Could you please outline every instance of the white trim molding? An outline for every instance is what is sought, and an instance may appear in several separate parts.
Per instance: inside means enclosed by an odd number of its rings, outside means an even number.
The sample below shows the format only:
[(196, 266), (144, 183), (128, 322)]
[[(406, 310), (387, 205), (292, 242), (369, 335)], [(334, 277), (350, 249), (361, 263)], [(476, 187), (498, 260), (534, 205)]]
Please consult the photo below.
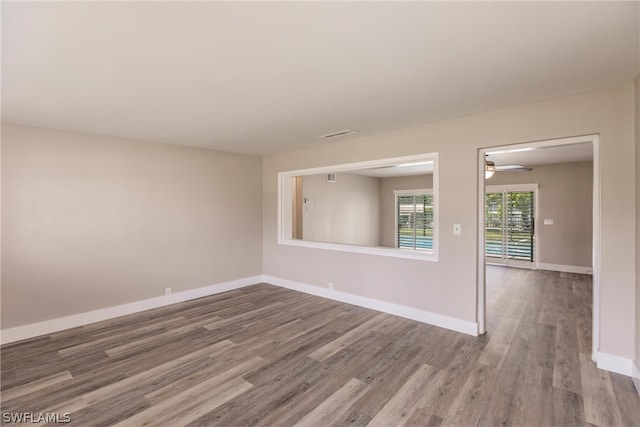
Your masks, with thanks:
[(633, 363), (632, 359), (622, 357), (605, 353), (599, 352), (597, 356), (597, 367), (601, 369), (631, 377), (632, 377), (632, 369)]
[(632, 363), (632, 378), (637, 392), (640, 396), (640, 362), (636, 362)]
[(593, 268), (589, 266), (577, 266), (565, 265), (546, 263), (538, 263), (538, 269), (542, 270), (546, 270), (562, 272), (584, 274), (593, 274)]
[(463, 333), (469, 335), (478, 336), (478, 327), (477, 323), (463, 320), (406, 306), (339, 291), (327, 289), (317, 286), (266, 275), (263, 278), (263, 282), (293, 290), (326, 298), (350, 304), (383, 312), (405, 318), (440, 327)]
[(2, 345), (51, 333), (135, 313), (176, 303), (216, 294), (256, 284), (262, 282), (262, 276), (259, 275), (179, 292), (170, 295), (151, 298), (96, 310), (11, 328), (0, 331), (0, 341)]

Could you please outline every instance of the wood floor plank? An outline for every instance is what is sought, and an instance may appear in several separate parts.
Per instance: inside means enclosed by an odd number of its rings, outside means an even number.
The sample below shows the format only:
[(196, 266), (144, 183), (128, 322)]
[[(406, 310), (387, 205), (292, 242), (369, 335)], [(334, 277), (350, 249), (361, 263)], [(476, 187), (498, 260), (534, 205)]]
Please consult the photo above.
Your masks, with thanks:
[(532, 347), (532, 351), (529, 356), (532, 363), (534, 363), (551, 371), (552, 373), (555, 364), (556, 334), (556, 328), (557, 327), (545, 324), (537, 323), (534, 325), (535, 331), (535, 343)]
[(56, 351), (51, 351), (48, 350), (39, 357), (35, 356), (27, 357), (21, 359), (7, 360), (2, 356), (1, 390), (6, 390), (40, 380), (45, 377), (53, 376), (70, 369), (62, 363), (62, 359)]
[(327, 399), (310, 412), (301, 420), (294, 425), (298, 427), (310, 427), (331, 425), (341, 418), (353, 403), (361, 397), (370, 389), (369, 385), (359, 380), (353, 378)]
[(404, 425), (417, 408), (419, 403), (420, 396), (424, 393), (424, 389), (428, 387), (430, 379), (432, 378), (436, 369), (423, 363), (417, 370), (404, 384), (398, 391), (383, 407), (374, 417), (369, 424), (369, 426), (380, 426), (380, 427)]
[(516, 301), (511, 305), (507, 311), (502, 317), (481, 356), (478, 362), (489, 366), (500, 366), (508, 350), (514, 335), (518, 327), (525, 303), (522, 301)]
[(366, 378), (367, 382), (372, 386), (370, 391), (355, 403), (348, 414), (345, 420), (353, 418), (357, 416), (366, 426), (373, 418), (398, 391), (417, 369), (422, 364), (419, 350), (407, 348), (405, 357), (395, 363), (385, 363), (386, 367), (383, 370), (375, 371), (375, 375), (371, 376), (371, 370), (365, 370), (365, 372), (370, 372), (366, 375), (360, 374), (358, 378)]
[(163, 333), (162, 329), (158, 329), (139, 331), (136, 329), (121, 334), (108, 336), (98, 339), (88, 339), (86, 342), (69, 347), (58, 350), (58, 353), (62, 356), (68, 355), (84, 351), (101, 351), (102, 347), (107, 348), (115, 342), (122, 343), (120, 342), (127, 341), (136, 340), (157, 335)]
[(327, 374), (320, 377), (318, 382), (311, 385), (307, 390), (294, 396), (285, 402), (281, 402), (265, 416), (261, 418), (257, 425), (261, 426), (284, 425), (292, 425), (298, 422), (344, 385), (345, 378), (352, 378), (364, 369), (377, 363), (376, 353), (381, 349), (366, 339), (362, 339), (359, 343), (355, 343), (346, 351), (341, 352), (325, 362), (323, 368), (329, 370)]
[[(506, 354), (504, 361), (500, 368), (492, 390), (492, 398), (487, 401), (486, 407), (482, 413), (478, 422), (479, 425), (493, 425), (497, 423), (504, 425), (518, 425), (523, 423), (526, 416), (525, 412), (530, 398), (535, 397), (536, 393), (544, 392), (545, 383), (541, 382), (536, 382), (537, 374), (542, 368), (531, 359), (533, 341), (537, 330), (535, 322), (537, 316), (525, 312), (522, 317), (518, 328)], [(550, 379), (551, 372), (546, 372)]]
[[(130, 376), (144, 371), (150, 368), (178, 358), (223, 340), (210, 337), (205, 329), (197, 329), (176, 337), (170, 341), (155, 342), (130, 352), (109, 357), (103, 352), (104, 358), (97, 359), (89, 358), (85, 361), (81, 360), (85, 353), (74, 356), (65, 362), (65, 366), (68, 366), (74, 377), (81, 378), (93, 375), (109, 375), (118, 373)], [(78, 357), (82, 358), (76, 361)]]
[(48, 407), (43, 409), (42, 412), (47, 413), (69, 414), (76, 413), (86, 408), (88, 405), (84, 397), (80, 396), (68, 400), (63, 402), (58, 402)]
[(201, 426), (218, 425), (222, 426), (233, 425), (257, 425), (264, 416), (301, 393), (306, 391), (324, 375), (326, 371), (320, 367), (320, 363), (303, 355), (298, 355), (297, 357), (287, 360), (275, 374), (270, 381), (255, 385), (250, 379), (251, 375), (244, 377), (254, 387), (236, 399), (231, 400), (217, 409), (194, 421), (193, 426)]
[(581, 426), (585, 424), (584, 415), (584, 409), (583, 400), (581, 395), (564, 389), (553, 387), (549, 396), (550, 402), (547, 402), (547, 407), (552, 407), (553, 411), (548, 411), (552, 417), (545, 425), (558, 426)]
[[(178, 315), (174, 317), (170, 316), (166, 318), (155, 318), (147, 319), (146, 321), (133, 324), (126, 324), (116, 327), (105, 327), (89, 331), (84, 331), (83, 335), (85, 336), (86, 341), (89, 341), (103, 338), (111, 336), (116, 336), (120, 337), (123, 332), (127, 332), (134, 329), (138, 332), (148, 332), (160, 329), (164, 329), (168, 326), (173, 326), (182, 321), (188, 320), (183, 316)], [(61, 332), (60, 338), (55, 339), (55, 342), (63, 342), (67, 343), (71, 341), (69, 336)]]
[(161, 421), (170, 425), (184, 425), (198, 418), (207, 412), (219, 406), (253, 387), (253, 386), (242, 378), (242, 374), (249, 372), (264, 363), (264, 359), (254, 358), (220, 374), (210, 377), (174, 394), (172, 390), (166, 387), (156, 392), (145, 395), (145, 399), (153, 405), (148, 409), (137, 414), (118, 424), (124, 426), (149, 425), (156, 424)]
[(286, 343), (281, 346), (275, 355), (270, 352), (265, 356), (271, 361), (265, 367), (246, 378), (253, 384), (263, 384), (271, 382), (282, 374), (283, 370), (292, 369), (296, 369), (298, 363), (306, 368), (310, 368), (316, 361), (308, 357), (308, 353), (320, 347), (330, 341), (335, 339), (338, 334), (329, 330), (317, 329), (311, 333), (297, 338)]
[(183, 395), (178, 395), (178, 399), (154, 406), (120, 422), (115, 426), (130, 426), (163, 425), (180, 426), (185, 425), (195, 420), (206, 412), (216, 408), (233, 398), (252, 388), (252, 385), (241, 378), (235, 377), (221, 383), (217, 382), (207, 382), (205, 387), (194, 390), (189, 390)]
[[(419, 328), (416, 338), (418, 342), (431, 343), (438, 343), (438, 345), (426, 345), (422, 347), (421, 352), (423, 356), (423, 362), (437, 368), (442, 369), (449, 365), (454, 357), (467, 340), (467, 337), (463, 336), (441, 328), (431, 327), (427, 328)], [(489, 340), (486, 335), (475, 338), (479, 341), (485, 342)]]
[(126, 344), (118, 345), (106, 349), (105, 352), (108, 356), (113, 356), (124, 353), (132, 349), (143, 346), (146, 344), (151, 343), (167, 338), (172, 339), (176, 336), (186, 333), (202, 326), (205, 324), (209, 324), (213, 321), (221, 319), (217, 317), (213, 317), (191, 323), (177, 328), (173, 328), (167, 331), (152, 336), (134, 340)]
[(188, 426), (257, 426), (328, 425), (345, 426), (387, 425), (434, 426), (444, 425), (517, 426), (638, 426), (640, 399), (629, 378), (598, 369), (591, 360), (591, 276), (489, 266), (487, 270), (487, 335), (474, 337), (382, 313), (265, 284), (260, 284), (67, 330), (0, 347), (1, 367), (0, 401), (2, 413), (30, 412), (71, 413), (71, 426), (139, 425)]
[(179, 395), (184, 391), (195, 389), (202, 387), (202, 383), (209, 378), (213, 378), (218, 382), (225, 382), (232, 378), (246, 375), (265, 364), (265, 360), (257, 356), (252, 358), (238, 363), (233, 366), (225, 366), (215, 365), (209, 366), (193, 374), (175, 381), (149, 393), (145, 394), (145, 399), (153, 405), (174, 398), (174, 396)]
[(77, 378), (43, 388), (31, 393), (7, 400), (2, 397), (2, 410), (9, 412), (30, 412), (37, 413), (50, 406), (62, 401), (66, 401), (81, 396), (91, 390), (102, 387), (125, 378), (124, 374), (120, 372), (114, 372), (107, 375), (93, 376), (87, 376), (83, 378)]
[(480, 353), (476, 351), (472, 345), (464, 344), (451, 360), (449, 365), (443, 370), (444, 374), (439, 382), (434, 386), (438, 388), (438, 393), (429, 395), (432, 399), (427, 403), (431, 413), (440, 417), (444, 418), (452, 404), (456, 399), (461, 388), (465, 383), (480, 355)]
[(580, 366), (579, 351), (577, 333), (577, 327), (575, 319), (568, 316), (562, 316), (557, 319), (555, 348), (554, 355), (553, 380), (553, 386), (567, 390), (578, 394), (582, 394), (582, 384), (580, 376)]
[(467, 379), (459, 391), (458, 395), (452, 403), (443, 418), (447, 420), (447, 425), (452, 425), (465, 426), (478, 424), (480, 417), (492, 396), (497, 378), (498, 366), (488, 366), (482, 363), (478, 363), (469, 375)]
[[(91, 427), (96, 426), (111, 426), (120, 422), (149, 407), (149, 404), (140, 396), (116, 396), (107, 398), (96, 403), (73, 412), (70, 414), (73, 424), (78, 425)], [(55, 424), (57, 427), (61, 424)]]
[(418, 407), (411, 415), (407, 421), (404, 425), (408, 427), (437, 427), (441, 425), (443, 421), (443, 419), (435, 415), (428, 413), (426, 409)]
[(349, 345), (350, 342), (358, 338), (360, 335), (368, 333), (373, 330), (376, 326), (385, 320), (385, 315), (382, 313), (372, 319), (358, 326), (310, 354), (309, 357), (319, 361), (323, 361), (330, 357), (345, 347)]
[(273, 304), (260, 307), (253, 310), (244, 311), (240, 314), (224, 318), (221, 320), (213, 320), (208, 324), (203, 325), (206, 329), (213, 330), (218, 330), (228, 325), (232, 324), (237, 327), (241, 327), (241, 322), (249, 323), (261, 317), (262, 313), (272, 311), (282, 305), (282, 303), (273, 303)]
[(32, 393), (38, 390), (74, 379), (69, 371), (64, 371), (59, 373), (34, 381), (28, 383), (24, 385), (7, 390), (2, 392), (2, 400), (10, 400), (26, 394)]
[(629, 426), (640, 425), (640, 398), (639, 393), (636, 389), (631, 378), (620, 374), (610, 373), (609, 376), (612, 386), (618, 407), (619, 407), (623, 426)]
[(582, 353), (579, 355), (584, 405), (584, 417), (585, 421), (599, 426), (617, 426), (622, 425), (622, 419), (616, 401), (612, 385), (608, 374), (604, 371), (598, 370), (595, 364), (588, 355)]
[(126, 378), (122, 380), (97, 389), (85, 394), (83, 399), (90, 404), (100, 400), (102, 396), (112, 396), (128, 392), (139, 387), (144, 387), (145, 383), (152, 380), (156, 380), (162, 375), (171, 375), (175, 369), (180, 369), (185, 365), (200, 358), (205, 357), (233, 346), (230, 341), (224, 340), (170, 361), (164, 363)]

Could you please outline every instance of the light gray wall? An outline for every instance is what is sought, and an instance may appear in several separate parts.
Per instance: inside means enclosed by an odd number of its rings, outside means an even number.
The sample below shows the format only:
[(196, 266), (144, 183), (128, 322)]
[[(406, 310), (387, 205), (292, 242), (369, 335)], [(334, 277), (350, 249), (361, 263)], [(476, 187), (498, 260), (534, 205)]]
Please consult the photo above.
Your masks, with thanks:
[(380, 179), (348, 173), (337, 173), (335, 183), (327, 182), (325, 174), (302, 176), (302, 190), (303, 198), (310, 199), (309, 203), (303, 203), (303, 240), (369, 246), (379, 246), (380, 202)]
[[(267, 156), (263, 158), (264, 211), (263, 268), (264, 274), (326, 288), (328, 282), (333, 282), (337, 290), (412, 307), (472, 322), (476, 322), (477, 274), (477, 209), (478, 149), (504, 145), (597, 133), (600, 137), (601, 201), (601, 236), (600, 351), (629, 359), (633, 358), (635, 334), (635, 225), (634, 92), (633, 83), (607, 89), (564, 97), (433, 123)], [(434, 262), (358, 254), (277, 244), (277, 172), (431, 152), (439, 152), (440, 228), (439, 262)], [(462, 235), (452, 235), (452, 225), (462, 224)]]
[(22, 127), (2, 125), (2, 329), (8, 328), (163, 295), (167, 286), (176, 292), (261, 274), (262, 180), (260, 157), (222, 153), (206, 150)]
[(395, 227), (396, 215), (395, 197), (394, 190), (424, 189), (431, 189), (433, 185), (433, 175), (429, 174), (427, 175), (389, 178), (382, 178), (380, 188), (381, 211), (380, 224), (380, 245), (387, 247), (396, 247)]
[[(536, 231), (538, 254), (537, 260), (541, 263), (585, 267), (592, 267), (593, 203), (593, 162), (579, 162), (562, 164), (534, 166), (532, 171), (524, 173), (520, 172), (498, 172), (490, 179), (486, 180), (486, 185), (531, 184), (539, 184), (538, 193), (538, 214), (536, 218)], [(543, 225), (543, 219), (554, 219), (554, 225)]]

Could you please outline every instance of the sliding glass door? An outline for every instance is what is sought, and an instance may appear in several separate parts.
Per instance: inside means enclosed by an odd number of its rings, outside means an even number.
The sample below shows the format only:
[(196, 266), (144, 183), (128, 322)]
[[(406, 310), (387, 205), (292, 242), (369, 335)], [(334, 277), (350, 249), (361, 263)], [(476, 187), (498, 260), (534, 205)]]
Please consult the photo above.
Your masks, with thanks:
[(485, 202), (485, 253), (487, 262), (495, 263), (532, 266), (536, 259), (535, 246), (535, 220), (536, 186), (522, 186), (518, 185), (513, 187), (501, 186), (487, 187)]

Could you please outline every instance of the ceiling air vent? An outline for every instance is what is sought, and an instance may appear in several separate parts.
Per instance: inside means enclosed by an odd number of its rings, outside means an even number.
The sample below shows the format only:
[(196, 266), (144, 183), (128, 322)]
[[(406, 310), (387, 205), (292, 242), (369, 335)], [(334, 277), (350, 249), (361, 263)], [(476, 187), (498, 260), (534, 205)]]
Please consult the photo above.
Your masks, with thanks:
[(329, 139), (341, 137), (349, 135), (358, 133), (358, 130), (347, 129), (341, 131), (335, 132), (328, 134), (320, 136), (320, 138)]

